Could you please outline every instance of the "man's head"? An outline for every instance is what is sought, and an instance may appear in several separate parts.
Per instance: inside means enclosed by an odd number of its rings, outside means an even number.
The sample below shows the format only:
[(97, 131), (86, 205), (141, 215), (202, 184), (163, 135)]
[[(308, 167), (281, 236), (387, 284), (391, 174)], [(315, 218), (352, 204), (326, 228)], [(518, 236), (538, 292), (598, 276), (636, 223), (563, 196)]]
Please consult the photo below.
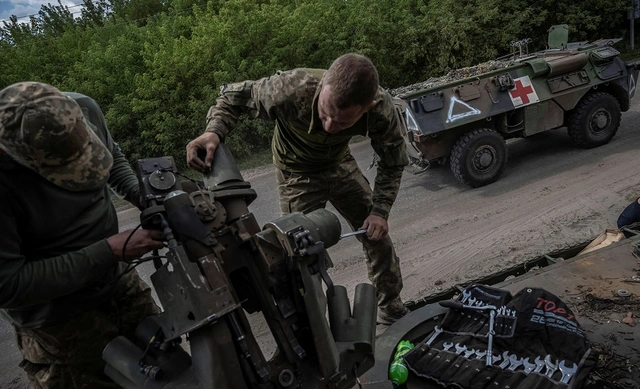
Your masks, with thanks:
[(49, 181), (67, 190), (79, 191), (97, 188), (105, 184), (113, 162), (111, 154), (87, 123), (77, 102), (50, 85), (34, 82), (22, 82), (11, 85), (0, 91), (0, 148), (12, 157), (17, 162), (33, 170)]
[(376, 104), (375, 97), (379, 86), (378, 73), (372, 62), (364, 56), (356, 54), (345, 54), (334, 61), (325, 74), (318, 101), (318, 113), (324, 129), (327, 133), (337, 133), (352, 126), (370, 109)]

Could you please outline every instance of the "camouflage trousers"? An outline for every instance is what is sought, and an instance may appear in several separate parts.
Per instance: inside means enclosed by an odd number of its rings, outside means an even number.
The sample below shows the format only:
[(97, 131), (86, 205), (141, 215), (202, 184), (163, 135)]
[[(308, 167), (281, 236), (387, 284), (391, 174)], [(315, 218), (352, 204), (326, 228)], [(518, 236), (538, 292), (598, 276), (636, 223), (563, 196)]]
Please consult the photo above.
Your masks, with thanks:
[(133, 337), (136, 326), (144, 319), (159, 312), (158, 308), (151, 296), (151, 289), (138, 275), (135, 270), (124, 276), (116, 293), (111, 299), (100, 305), (62, 323), (34, 329), (15, 328), (19, 348), (24, 356), (20, 366), (24, 369), (35, 389), (115, 389), (121, 388), (103, 373), (105, 363), (102, 359), (102, 351), (111, 340), (120, 335)]
[[(294, 212), (308, 213), (325, 206), (329, 201), (349, 224), (353, 230), (359, 229), (369, 215), (373, 206), (372, 199), (372, 191), (369, 183), (360, 170), (354, 158), (349, 154), (338, 166), (324, 171), (309, 173), (294, 173), (280, 170), (276, 171), (280, 204), (282, 214)], [(378, 307), (387, 314), (405, 310), (399, 296), (403, 286), (399, 260), (395, 252), (391, 238), (387, 234), (384, 238), (374, 241), (367, 239), (366, 235), (358, 235), (357, 239), (362, 243), (366, 259), (369, 279), (377, 289)]]

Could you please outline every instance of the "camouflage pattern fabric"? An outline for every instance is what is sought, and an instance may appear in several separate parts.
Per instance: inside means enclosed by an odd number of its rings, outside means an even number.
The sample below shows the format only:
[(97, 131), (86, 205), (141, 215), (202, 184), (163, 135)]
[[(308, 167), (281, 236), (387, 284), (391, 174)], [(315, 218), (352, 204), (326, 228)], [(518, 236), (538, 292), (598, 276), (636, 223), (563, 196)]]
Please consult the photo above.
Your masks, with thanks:
[(383, 88), (379, 87), (375, 100), (377, 104), (363, 115), (352, 127), (331, 135), (324, 131), (317, 112), (317, 103), (325, 69), (299, 69), (278, 72), (272, 76), (253, 81), (246, 81), (223, 85), (217, 103), (208, 111), (206, 131), (217, 133), (223, 140), (237, 124), (239, 116), (246, 113), (254, 118), (275, 121), (276, 126), (272, 142), (273, 162), (277, 168), (285, 171), (305, 174), (335, 168), (349, 153), (348, 144), (352, 137), (357, 135), (370, 137), (373, 148), (380, 159), (377, 169), (371, 214), (387, 218), (398, 191), (404, 166), (408, 165), (403, 136), (404, 132), (403, 123), (395, 108), (392, 98)]
[[(329, 201), (347, 221), (354, 230), (360, 228), (366, 218), (370, 215), (372, 207), (372, 192), (369, 183), (360, 170), (354, 158), (349, 154), (334, 168), (320, 172), (300, 174), (281, 170), (276, 171), (281, 210), (282, 214), (297, 212), (307, 213), (326, 206)], [(371, 241), (363, 235), (357, 235), (358, 240), (362, 243), (366, 257), (369, 278), (377, 290), (378, 304), (381, 311), (390, 314), (405, 313), (406, 309), (398, 296), (403, 286), (399, 261), (394, 249), (392, 241), (389, 235), (378, 241)]]
[(102, 351), (111, 340), (120, 335), (133, 337), (136, 326), (147, 317), (157, 314), (159, 310), (151, 296), (151, 289), (138, 275), (136, 270), (124, 275), (114, 297), (103, 304), (63, 323), (34, 329), (19, 328), (15, 327), (18, 345), (24, 358), (20, 365), (26, 372), (35, 389), (115, 389), (121, 388), (103, 373), (105, 363), (102, 359)]
[(0, 148), (21, 164), (35, 171), (43, 177), (62, 188), (72, 191), (80, 191), (98, 188), (106, 184), (113, 161), (112, 156), (93, 130), (88, 125), (81, 109), (75, 100), (63, 94), (57, 89), (49, 85), (35, 82), (21, 82), (7, 87), (0, 91)]

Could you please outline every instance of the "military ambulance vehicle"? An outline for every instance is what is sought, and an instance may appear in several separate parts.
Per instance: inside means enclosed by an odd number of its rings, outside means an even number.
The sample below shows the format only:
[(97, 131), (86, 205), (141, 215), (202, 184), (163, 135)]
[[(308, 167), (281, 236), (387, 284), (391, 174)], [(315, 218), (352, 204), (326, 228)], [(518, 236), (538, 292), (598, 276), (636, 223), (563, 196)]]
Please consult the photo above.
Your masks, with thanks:
[(398, 109), (405, 119), (407, 127), (406, 139), (408, 154), (413, 165), (424, 169), (434, 163), (444, 164), (448, 160), (456, 179), (471, 187), (480, 187), (496, 181), (502, 173), (507, 162), (506, 139), (528, 137), (545, 131), (566, 127), (570, 138), (575, 145), (582, 148), (592, 148), (606, 144), (614, 137), (620, 124), (621, 114), (629, 109), (631, 98), (635, 95), (638, 70), (636, 62), (626, 63), (619, 58), (619, 52), (612, 45), (621, 39), (604, 39), (589, 43), (583, 42), (568, 43), (568, 25), (556, 25), (549, 30), (548, 49), (531, 54), (525, 53), (529, 39), (511, 43), (517, 49), (509, 58), (490, 62), (470, 68), (456, 70), (441, 78), (389, 91), (395, 96)]

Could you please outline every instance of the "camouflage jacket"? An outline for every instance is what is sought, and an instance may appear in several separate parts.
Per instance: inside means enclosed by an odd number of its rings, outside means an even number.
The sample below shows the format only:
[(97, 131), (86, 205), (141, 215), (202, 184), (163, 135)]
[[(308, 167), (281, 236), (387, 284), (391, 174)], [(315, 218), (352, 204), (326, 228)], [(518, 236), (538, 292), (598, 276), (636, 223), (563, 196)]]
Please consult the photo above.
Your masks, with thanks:
[(40, 176), (34, 171), (19, 164), (6, 154), (0, 154), (0, 223), (2, 230), (0, 237), (0, 306), (3, 316), (18, 327), (38, 327), (72, 319), (80, 312), (96, 306), (112, 296), (117, 285), (114, 281), (125, 265), (119, 262), (105, 239), (118, 233), (117, 213), (111, 201), (110, 188), (136, 205), (140, 205), (137, 179), (126, 159), (109, 133), (99, 108), (93, 99), (74, 93), (66, 93), (77, 101), (94, 130), (112, 155), (114, 162), (106, 185), (96, 189), (74, 192), (63, 189)]
[(392, 97), (380, 87), (376, 98), (377, 104), (364, 115), (355, 125), (336, 134), (329, 134), (323, 130), (317, 111), (317, 103), (325, 69), (294, 69), (280, 72), (275, 75), (257, 80), (223, 85), (217, 104), (208, 111), (206, 131), (217, 133), (223, 139), (236, 125), (241, 114), (248, 113), (253, 117), (276, 122), (272, 145), (274, 165), (279, 169), (297, 173), (307, 173), (333, 168), (349, 153), (349, 140), (356, 135), (368, 136), (376, 153), (380, 158), (374, 188), (372, 214), (387, 218), (398, 191), (404, 166), (408, 164), (403, 137), (402, 123), (395, 110)]

